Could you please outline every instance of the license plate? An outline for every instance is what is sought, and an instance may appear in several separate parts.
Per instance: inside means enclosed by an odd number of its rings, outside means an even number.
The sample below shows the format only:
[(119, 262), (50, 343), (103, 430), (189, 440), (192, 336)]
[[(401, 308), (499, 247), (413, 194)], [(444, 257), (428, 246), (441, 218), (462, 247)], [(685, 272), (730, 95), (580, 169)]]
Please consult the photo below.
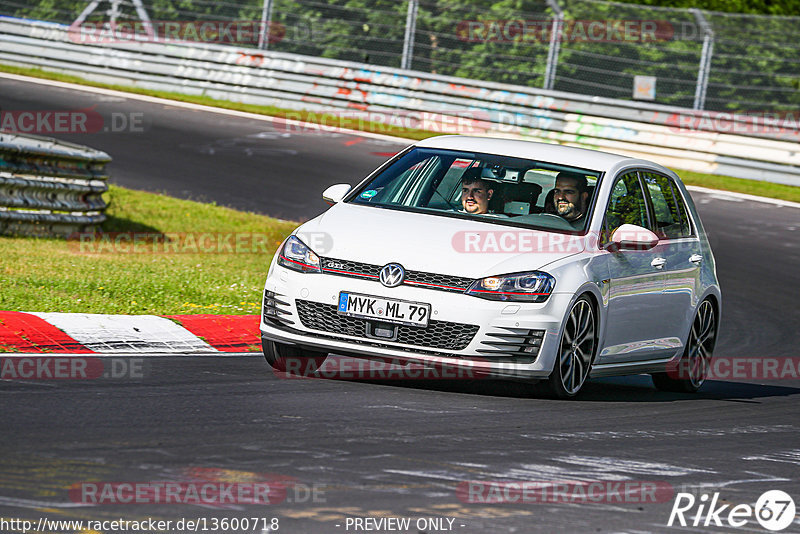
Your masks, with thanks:
[(345, 292), (340, 292), (338, 308), (338, 313), (343, 315), (360, 318), (378, 320), (391, 323), (420, 327), (427, 327), (432, 305), (423, 303), (405, 301)]

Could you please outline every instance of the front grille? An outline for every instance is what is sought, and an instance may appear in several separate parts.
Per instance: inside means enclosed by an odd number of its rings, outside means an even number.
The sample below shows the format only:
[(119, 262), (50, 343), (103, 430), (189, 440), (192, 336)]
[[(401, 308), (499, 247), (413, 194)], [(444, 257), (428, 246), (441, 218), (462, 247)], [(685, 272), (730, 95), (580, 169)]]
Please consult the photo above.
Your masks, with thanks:
[[(472, 283), (473, 279), (462, 277), (418, 271), (407, 270), (404, 285), (408, 285), (436, 290), (464, 293)], [(379, 281), (379, 271), (384, 266), (332, 258), (321, 258), (321, 271), (327, 274)]]
[(348, 276), (358, 278), (378, 280), (381, 266), (347, 260), (343, 260), (328, 258), (321, 258), (321, 269), (324, 273), (343, 276)]
[[(479, 330), (479, 326), (452, 322), (431, 320), (426, 328), (413, 327), (404, 325), (398, 325), (396, 343), (447, 350), (457, 351), (466, 348)], [(296, 304), (299, 317), (301, 322), (306, 328), (356, 337), (367, 338), (367, 320), (339, 315), (336, 305), (332, 305), (297, 299)]]
[(471, 279), (448, 275), (415, 271), (407, 271), (406, 284), (426, 287), (432, 289), (463, 292), (467, 290), (474, 280)]

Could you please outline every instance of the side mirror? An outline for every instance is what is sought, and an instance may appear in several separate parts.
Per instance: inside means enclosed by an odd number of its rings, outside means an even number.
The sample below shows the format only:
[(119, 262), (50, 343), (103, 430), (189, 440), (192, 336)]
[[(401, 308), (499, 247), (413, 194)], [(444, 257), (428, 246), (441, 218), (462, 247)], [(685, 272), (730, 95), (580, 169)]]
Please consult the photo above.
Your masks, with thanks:
[(659, 239), (657, 235), (651, 231), (643, 227), (631, 224), (624, 224), (615, 230), (611, 237), (609, 248), (613, 250), (648, 250), (658, 245)]
[(336, 184), (327, 188), (322, 194), (323, 200), (331, 206), (341, 201), (345, 196), (351, 189), (351, 186), (348, 184)]

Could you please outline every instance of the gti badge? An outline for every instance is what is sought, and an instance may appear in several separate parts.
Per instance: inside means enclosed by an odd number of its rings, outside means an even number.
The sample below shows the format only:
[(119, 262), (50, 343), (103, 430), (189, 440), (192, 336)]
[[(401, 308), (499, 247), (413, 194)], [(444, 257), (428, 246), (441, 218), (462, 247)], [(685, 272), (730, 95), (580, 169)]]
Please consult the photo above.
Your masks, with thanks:
[(379, 276), (380, 281), (384, 286), (392, 288), (392, 287), (396, 287), (402, 284), (405, 278), (405, 271), (401, 265), (394, 263), (386, 264), (380, 271)]

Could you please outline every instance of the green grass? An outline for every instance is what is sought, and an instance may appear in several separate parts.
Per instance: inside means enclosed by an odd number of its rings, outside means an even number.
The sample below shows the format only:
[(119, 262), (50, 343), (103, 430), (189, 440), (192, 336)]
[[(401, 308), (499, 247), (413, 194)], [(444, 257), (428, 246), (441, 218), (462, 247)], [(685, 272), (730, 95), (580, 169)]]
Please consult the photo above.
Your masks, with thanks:
[[(227, 208), (111, 186), (110, 195), (113, 201), (107, 211), (110, 219), (102, 226), (108, 232), (171, 233), (193, 232), (198, 238), (200, 233), (232, 234), (231, 251), (204, 253), (186, 240), (177, 241), (179, 253), (152, 252), (152, 243), (139, 245), (136, 254), (128, 241), (121, 241), (117, 250), (95, 243), (24, 237), (0, 237), (0, 310), (137, 314), (257, 314), (267, 270), (275, 249), (297, 224)], [(237, 234), (242, 239), (237, 251), (234, 238)]]
[[(333, 115), (287, 109), (271, 106), (261, 106), (214, 99), (205, 96), (187, 95), (173, 92), (150, 90), (141, 88), (95, 82), (76, 76), (46, 71), (41, 69), (4, 65), (0, 64), (0, 71), (41, 78), (98, 87), (210, 106), (298, 120), (315, 123), (322, 121), (330, 125)], [(687, 184), (786, 200), (800, 202), (800, 187), (686, 171), (675, 170)], [(404, 128), (397, 125), (368, 122), (346, 117), (335, 117), (335, 126), (348, 129), (361, 130), (417, 140), (425, 139), (442, 133), (423, 130)]]

